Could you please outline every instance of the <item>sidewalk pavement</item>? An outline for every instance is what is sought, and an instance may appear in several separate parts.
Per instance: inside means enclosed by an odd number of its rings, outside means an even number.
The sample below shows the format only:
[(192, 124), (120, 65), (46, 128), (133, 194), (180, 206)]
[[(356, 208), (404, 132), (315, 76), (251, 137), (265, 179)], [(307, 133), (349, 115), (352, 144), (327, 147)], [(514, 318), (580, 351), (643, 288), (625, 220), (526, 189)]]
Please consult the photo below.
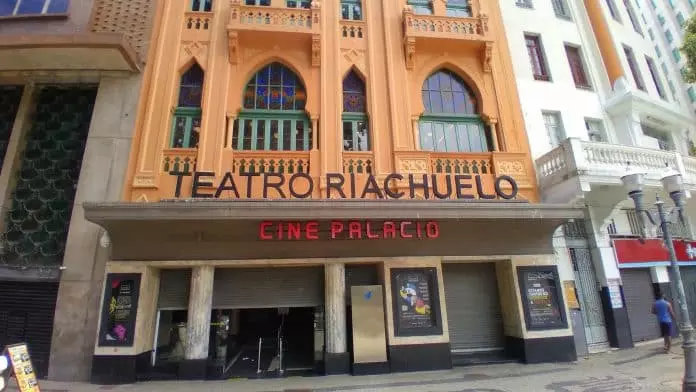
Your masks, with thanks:
[[(446, 371), (391, 374), (375, 376), (350, 376), (296, 377), (258, 380), (234, 379), (223, 381), (189, 381), (143, 382), (131, 385), (103, 386), (80, 383), (61, 383), (45, 381), (40, 382), (41, 392), (174, 392), (195, 391), (214, 392), (231, 391), (258, 392), (344, 392), (362, 391), (393, 392), (411, 390), (422, 392), (436, 391), (465, 392), (629, 392), (637, 391), (656, 392), (676, 392), (681, 390), (681, 381), (683, 374), (683, 356), (681, 347), (675, 342), (671, 353), (664, 354), (660, 343), (655, 342), (627, 350), (616, 350), (581, 358), (576, 363), (564, 363), (529, 365), (514, 363), (508, 364), (461, 367)], [(16, 385), (12, 379), (8, 391), (17, 392)]]

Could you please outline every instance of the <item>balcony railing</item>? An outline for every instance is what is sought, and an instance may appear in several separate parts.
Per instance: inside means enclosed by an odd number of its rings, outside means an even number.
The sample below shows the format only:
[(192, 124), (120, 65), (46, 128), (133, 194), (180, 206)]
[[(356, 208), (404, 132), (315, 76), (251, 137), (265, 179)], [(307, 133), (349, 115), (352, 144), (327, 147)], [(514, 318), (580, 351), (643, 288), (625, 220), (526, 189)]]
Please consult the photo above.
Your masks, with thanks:
[(491, 153), (484, 153), (480, 154), (470, 153), (463, 154), (441, 153), (429, 153), (429, 163), (430, 173), (435, 174), (493, 174), (493, 159)]
[(167, 173), (169, 172), (190, 173), (195, 171), (196, 166), (198, 149), (187, 148), (185, 149), (167, 149), (163, 151), (162, 171)]
[(241, 4), (239, 0), (232, 0), (228, 30), (243, 30), (264, 31), (287, 32), (310, 33), (318, 33), (320, 22), (320, 11), (318, 7), (314, 7), (309, 9), (285, 8), (279, 8), (267, 6), (252, 6)]
[(366, 24), (364, 21), (346, 20), (340, 20), (341, 38), (343, 39), (347, 39), (364, 40), (366, 33)]
[(204, 42), (210, 40), (212, 26), (213, 14), (209, 12), (187, 12), (185, 16), (182, 35), (182, 40)]
[(374, 162), (374, 154), (371, 152), (347, 152), (343, 152), (343, 173), (368, 174), (373, 174)]
[(646, 179), (649, 185), (658, 185), (661, 176), (667, 165), (681, 172), (688, 187), (696, 189), (696, 159), (684, 156), (677, 152), (659, 150), (597, 142), (592, 142), (569, 138), (554, 149), (536, 160), (536, 164), (541, 188), (547, 189), (568, 179), (575, 176), (584, 177), (588, 183), (620, 184), (620, 178), (626, 171), (628, 161), (632, 168), (643, 171), (647, 174)]
[(245, 173), (249, 172), (256, 173), (275, 173), (282, 174), (309, 173), (310, 165), (310, 151), (234, 151), (232, 157), (232, 163), (231, 171), (234, 173)]
[(487, 17), (471, 17), (465, 18), (444, 16), (415, 14), (410, 8), (406, 8), (403, 13), (404, 32), (406, 37), (427, 38), (455, 39), (460, 40), (485, 41), (489, 40), (489, 36), (488, 21)]

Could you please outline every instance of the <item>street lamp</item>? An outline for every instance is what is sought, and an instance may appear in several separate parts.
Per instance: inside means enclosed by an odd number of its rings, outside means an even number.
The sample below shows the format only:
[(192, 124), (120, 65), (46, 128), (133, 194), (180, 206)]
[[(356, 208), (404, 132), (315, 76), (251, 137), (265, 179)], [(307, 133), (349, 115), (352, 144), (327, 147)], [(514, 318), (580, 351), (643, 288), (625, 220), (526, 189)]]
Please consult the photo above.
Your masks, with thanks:
[[(663, 239), (669, 253), (673, 280), (676, 284), (681, 320), (680, 330), (683, 338), (683, 346), (685, 361), (685, 370), (682, 391), (687, 392), (696, 392), (696, 343), (694, 339), (694, 329), (691, 323), (686, 300), (684, 288), (676, 256), (671, 233), (668, 228), (669, 221), (664, 210), (664, 203), (657, 195), (655, 204)], [(645, 181), (645, 174), (632, 168), (629, 161), (626, 174), (620, 178), (629, 195), (633, 199), (638, 215), (644, 214), (654, 226), (658, 224), (654, 215), (643, 207), (643, 188)], [(661, 179), (662, 186), (669, 194), (675, 205), (679, 221), (684, 224), (683, 202), (684, 190), (682, 174), (666, 165), (667, 169)], [(645, 223), (641, 217), (641, 237), (645, 237)]]

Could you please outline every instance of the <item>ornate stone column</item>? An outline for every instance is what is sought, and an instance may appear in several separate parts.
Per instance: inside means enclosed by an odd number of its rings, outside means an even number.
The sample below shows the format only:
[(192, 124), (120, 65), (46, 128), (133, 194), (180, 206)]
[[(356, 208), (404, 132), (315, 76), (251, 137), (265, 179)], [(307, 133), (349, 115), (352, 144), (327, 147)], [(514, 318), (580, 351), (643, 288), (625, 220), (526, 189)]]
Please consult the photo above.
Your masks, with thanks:
[(185, 349), (185, 360), (180, 366), (179, 372), (180, 378), (189, 379), (204, 379), (206, 374), (206, 367), (208, 355), (210, 334), (210, 323), (212, 308), (212, 299), (214, 276), (214, 266), (199, 266), (192, 269), (190, 288)]
[(349, 372), (350, 364), (350, 356), (347, 352), (346, 313), (345, 290), (345, 265), (342, 263), (325, 264), (325, 319), (326, 323), (325, 328), (326, 339), (325, 370), (326, 374), (341, 374)]

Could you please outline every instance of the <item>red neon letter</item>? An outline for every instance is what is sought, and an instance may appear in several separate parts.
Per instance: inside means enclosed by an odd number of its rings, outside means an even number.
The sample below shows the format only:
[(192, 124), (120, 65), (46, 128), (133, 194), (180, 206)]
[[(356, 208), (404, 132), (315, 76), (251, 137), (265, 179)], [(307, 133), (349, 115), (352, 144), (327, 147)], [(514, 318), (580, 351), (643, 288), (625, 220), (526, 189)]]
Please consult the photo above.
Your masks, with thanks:
[(362, 239), (362, 230), (361, 223), (359, 222), (354, 221), (349, 223), (349, 238), (352, 239), (354, 238), (354, 235), (356, 235), (358, 239)]
[(259, 227), (259, 235), (261, 240), (269, 240), (273, 239), (272, 234), (267, 234), (266, 229), (271, 226), (272, 226), (272, 222), (271, 222), (265, 221), (267, 222), (262, 222)]
[(411, 234), (407, 234), (405, 228), (406, 230), (406, 225), (409, 225), (413, 223), (410, 221), (405, 221), (400, 223), (400, 234), (402, 238), (411, 238), (414, 236)]
[(300, 239), (300, 228), (301, 224), (298, 222), (294, 222), (296, 223), (288, 223), (288, 239), (292, 240), (293, 239)]
[(372, 230), (370, 222), (368, 222), (370, 221), (366, 222), (366, 234), (368, 239), (376, 239), (380, 238), (380, 235), (377, 233), (373, 233)]
[(430, 238), (434, 239), (439, 237), (439, 226), (437, 222), (432, 221), (427, 223), (426, 227), (427, 237)]
[(306, 238), (309, 240), (317, 240), (319, 239), (318, 232), (318, 223), (316, 222), (308, 222), (305, 229), (306, 231)]
[(416, 228), (417, 238), (422, 238), (422, 231), (421, 222), (419, 221), (417, 222), (416, 223)]
[(283, 225), (282, 223), (278, 223), (277, 230), (277, 239), (282, 240), (283, 238)]
[(337, 234), (342, 232), (344, 227), (343, 223), (339, 221), (332, 221), (331, 224), (331, 239), (335, 239), (337, 235)]
[(389, 221), (385, 221), (383, 225), (383, 238), (387, 239), (388, 238), (392, 238), (392, 239), (396, 238), (396, 226), (394, 222)]

